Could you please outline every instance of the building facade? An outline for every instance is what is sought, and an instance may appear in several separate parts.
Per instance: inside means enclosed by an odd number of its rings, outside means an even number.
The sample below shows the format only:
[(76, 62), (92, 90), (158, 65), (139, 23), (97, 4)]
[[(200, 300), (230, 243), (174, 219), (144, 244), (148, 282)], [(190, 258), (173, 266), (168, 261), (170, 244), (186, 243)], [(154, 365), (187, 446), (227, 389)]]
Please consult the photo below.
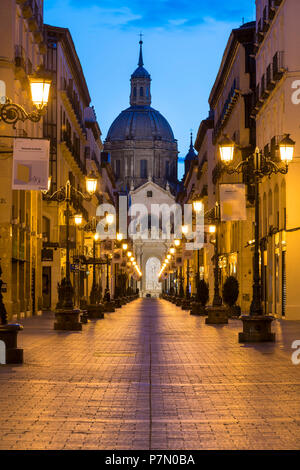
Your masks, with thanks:
[[(9, 318), (22, 317), (40, 312), (42, 307), (41, 258), (42, 236), (42, 200), (40, 191), (24, 191), (12, 189), (12, 174), (13, 138), (25, 137), (32, 138), (43, 138), (43, 130), (42, 121), (36, 124), (28, 120), (18, 122), (15, 127), (0, 121), (0, 145), (1, 149), (0, 162), (0, 255), (3, 274), (2, 278), (7, 285), (7, 290), (4, 294), (4, 300)], [(43, 55), (46, 49), (43, 37), (43, 2), (39, 0), (24, 3), (6, 0), (0, 2), (0, 16), (1, 20), (0, 37), (0, 78), (1, 92), (14, 102), (22, 106), (29, 112), (33, 111), (29, 82), (29, 77), (43, 63)], [(5, 98), (1, 97), (2, 104)]]
[[(88, 298), (92, 283), (88, 266), (78, 262), (80, 256), (91, 256), (93, 248), (93, 238), (92, 227), (88, 231), (88, 225), (94, 217), (95, 221), (98, 204), (106, 203), (115, 204), (114, 177), (106, 154), (102, 153), (101, 131), (94, 110), (90, 105), (91, 100), (82, 69), (70, 33), (67, 29), (45, 25), (45, 34), (47, 45), (45, 64), (47, 70), (52, 73), (52, 83), (51, 98), (44, 121), (44, 136), (50, 138), (51, 144), (50, 160), (51, 194), (70, 181), (71, 187), (85, 194), (85, 178), (92, 169), (98, 178), (97, 191), (89, 202), (74, 193), (71, 199), (71, 221), (70, 234), (72, 273), (72, 282), (76, 289), (75, 304), (79, 306), (81, 300)], [(43, 309), (54, 309), (57, 302), (57, 285), (66, 274), (65, 203), (59, 203), (43, 198), (43, 250), (42, 255), (43, 283)], [(103, 293), (106, 273), (104, 267), (97, 267), (97, 280), (101, 284)], [(82, 226), (75, 226), (75, 214), (81, 214), (83, 218)], [(100, 255), (99, 246), (96, 253)]]
[(143, 66), (142, 41), (140, 41), (140, 52), (138, 66), (131, 78), (130, 107), (123, 111), (111, 125), (104, 143), (104, 149), (111, 154), (111, 162), (116, 178), (117, 188), (125, 190), (134, 189), (147, 182), (149, 177), (158, 185), (165, 187), (167, 182), (175, 188), (177, 181), (177, 159), (178, 155), (177, 142), (174, 137), (171, 127), (165, 118), (156, 110), (151, 107), (151, 79), (150, 75)]
[[(295, 158), (299, 156), (300, 148), (299, 113), (300, 108), (299, 100), (293, 98), (300, 79), (300, 62), (299, 57), (300, 39), (297, 19), (300, 13), (300, 3), (296, 0), (285, 0), (279, 1), (256, 0), (256, 68), (257, 72), (256, 85), (256, 97), (253, 114), (256, 120), (258, 147), (277, 164), (280, 160), (277, 145), (285, 133), (289, 133), (296, 144)], [(287, 319), (300, 319), (300, 300), (297, 283), (297, 275), (300, 260), (298, 247), (300, 242), (300, 213), (297, 202), (297, 192), (300, 173), (300, 161), (296, 158), (290, 163), (287, 175), (273, 175), (262, 182), (260, 190), (261, 224), (261, 240), (263, 295), (265, 311)]]
[[(161, 286), (158, 282), (158, 274), (166, 247), (167, 240), (162, 236), (163, 205), (169, 209), (175, 202), (175, 195), (177, 188), (177, 160), (178, 156), (177, 143), (174, 137), (171, 127), (165, 118), (156, 110), (151, 107), (151, 76), (143, 66), (142, 41), (140, 41), (140, 49), (138, 67), (131, 77), (130, 107), (123, 111), (111, 125), (104, 143), (104, 150), (111, 155), (111, 164), (115, 174), (117, 188), (129, 196), (129, 206), (142, 205), (147, 210), (147, 214), (140, 214), (140, 221), (137, 228), (137, 233), (133, 235), (133, 251), (143, 273), (143, 279), (137, 284), (142, 296), (150, 295), (157, 296), (161, 291)], [(151, 204), (161, 205), (161, 211), (157, 220), (159, 229), (158, 238), (151, 240)], [(129, 223), (134, 219), (130, 216)]]

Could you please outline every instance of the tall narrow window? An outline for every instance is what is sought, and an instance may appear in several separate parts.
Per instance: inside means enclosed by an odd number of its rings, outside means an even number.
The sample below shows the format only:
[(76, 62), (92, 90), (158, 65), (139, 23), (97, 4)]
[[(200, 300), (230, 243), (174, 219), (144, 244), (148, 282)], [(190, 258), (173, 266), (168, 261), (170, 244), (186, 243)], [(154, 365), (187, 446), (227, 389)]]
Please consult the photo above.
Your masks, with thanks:
[(142, 98), (144, 94), (143, 91), (143, 87), (140, 87), (140, 95)]
[(137, 92), (136, 87), (134, 87), (133, 92), (134, 97), (138, 96), (137, 95)]
[(141, 160), (140, 163), (140, 177), (143, 178), (147, 178), (148, 174), (147, 169), (147, 162), (148, 164), (147, 160)]
[(170, 174), (170, 163), (171, 162), (167, 161), (165, 163), (165, 177), (168, 178), (169, 178)]
[(120, 176), (120, 160), (116, 160), (115, 163), (115, 173), (117, 178), (121, 177)]

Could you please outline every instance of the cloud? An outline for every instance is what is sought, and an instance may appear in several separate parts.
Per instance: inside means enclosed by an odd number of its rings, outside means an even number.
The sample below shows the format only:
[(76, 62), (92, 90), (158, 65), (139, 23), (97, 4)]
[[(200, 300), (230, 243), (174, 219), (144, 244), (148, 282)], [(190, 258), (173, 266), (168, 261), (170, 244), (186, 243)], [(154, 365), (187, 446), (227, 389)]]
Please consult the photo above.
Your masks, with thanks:
[[(255, 3), (254, 0), (233, 0), (229, 3), (222, 0), (143, 0), (89, 0), (88, 4), (79, 0), (68, 0), (69, 6), (78, 10), (90, 8), (99, 18), (102, 24), (107, 25), (110, 21), (110, 26), (121, 25), (125, 28), (161, 28), (168, 29), (185, 27), (190, 28), (202, 24), (205, 17), (209, 16), (219, 21), (242, 22), (243, 17), (247, 22), (253, 19)], [(47, 4), (51, 5), (52, 0), (48, 0)]]

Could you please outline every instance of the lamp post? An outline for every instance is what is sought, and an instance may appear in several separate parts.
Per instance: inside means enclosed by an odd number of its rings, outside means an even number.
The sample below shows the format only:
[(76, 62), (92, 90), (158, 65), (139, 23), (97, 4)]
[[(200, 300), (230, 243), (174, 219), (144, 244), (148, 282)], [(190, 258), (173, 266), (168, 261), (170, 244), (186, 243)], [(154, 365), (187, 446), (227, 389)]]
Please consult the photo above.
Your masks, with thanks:
[(99, 239), (99, 234), (95, 233), (93, 237), (93, 275), (92, 286), (90, 294), (90, 304), (95, 305), (99, 303), (98, 286), (96, 279), (96, 243)]
[(214, 216), (209, 218), (210, 222), (213, 222), (213, 224), (209, 226), (209, 232), (211, 235), (215, 234), (215, 240), (210, 242), (214, 245), (214, 294), (213, 299), (212, 306), (207, 307), (206, 311), (208, 316), (205, 320), (205, 323), (210, 325), (219, 324), (228, 324), (228, 318), (227, 309), (222, 304), (222, 298), (220, 294), (220, 279), (219, 256), (219, 247), (220, 225), (220, 207), (217, 201), (214, 208)]
[(268, 315), (264, 315), (261, 297), (261, 285), (259, 261), (260, 256), (259, 249), (260, 240), (259, 213), (259, 184), (264, 177), (279, 173), (285, 175), (288, 171), (288, 165), (292, 161), (295, 147), (295, 142), (291, 139), (289, 134), (285, 134), (279, 144), (280, 155), (283, 166), (272, 161), (270, 157), (264, 156), (257, 146), (254, 153), (234, 167), (231, 164), (233, 160), (235, 144), (228, 136), (224, 136), (222, 140), (219, 144), (221, 159), (223, 166), (222, 170), (228, 174), (241, 173), (243, 172), (253, 179), (255, 190), (255, 237), (253, 261), (253, 291), (252, 300), (250, 308), (250, 316), (242, 315), (243, 327), (243, 332), (239, 333), (239, 342), (252, 342), (275, 341), (275, 334), (271, 332), (271, 324), (274, 318)]
[[(197, 253), (197, 263), (195, 276), (196, 292), (196, 301), (192, 303), (191, 308), (191, 314), (199, 315), (202, 313), (203, 309), (200, 302), (200, 247), (196, 245)], [(202, 200), (200, 196), (196, 196), (192, 203), (193, 205), (193, 209), (196, 214), (196, 218), (199, 213), (203, 211), (204, 207), (203, 201)], [(197, 226), (196, 224), (196, 228), (197, 230)]]
[(215, 214), (213, 221), (215, 225), (209, 225), (209, 231), (211, 234), (215, 234), (215, 240), (213, 244), (214, 246), (214, 288), (213, 307), (217, 307), (222, 305), (222, 298), (220, 294), (220, 279), (219, 256), (219, 252), (220, 218), (220, 207), (218, 203), (216, 203), (214, 208)]
[(4, 283), (1, 277), (2, 277), (2, 268), (0, 263), (0, 315), (1, 325), (7, 325), (7, 314), (5, 306), (3, 302), (3, 297), (2, 290)]
[(12, 102), (13, 101), (6, 96), (5, 103), (0, 104), (0, 120), (11, 125), (15, 128), (18, 121), (22, 121), (29, 120), (36, 123), (40, 121), (41, 117), (45, 114), (46, 107), (48, 103), (50, 89), (52, 80), (50, 74), (46, 73), (43, 66), (40, 66), (34, 75), (29, 76), (32, 101), (36, 109), (30, 112), (26, 111), (23, 106)]
[[(184, 300), (181, 306), (183, 310), (189, 310), (190, 306), (190, 295), (189, 288), (190, 274), (189, 259), (187, 259), (186, 276), (186, 283)], [(187, 225), (182, 225), (181, 229), (184, 241), (185, 239), (186, 241), (185, 236), (188, 234), (189, 230), (189, 226)]]
[[(92, 171), (86, 179), (86, 195), (71, 185), (70, 181), (68, 180), (65, 185), (52, 194), (48, 192), (44, 192), (44, 199), (47, 201), (55, 201), (59, 203), (66, 202), (66, 209), (65, 213), (66, 221), (66, 275), (59, 287), (59, 301), (57, 307), (56, 317), (57, 321), (54, 325), (54, 329), (59, 330), (77, 330), (81, 329), (81, 325), (78, 321), (78, 311), (74, 310), (74, 305), (73, 301), (74, 291), (70, 278), (70, 242), (69, 237), (71, 212), (70, 211), (70, 205), (74, 196), (77, 195), (86, 200), (91, 200), (92, 195), (95, 193), (97, 186), (97, 177)], [(74, 311), (73, 315), (70, 313)], [(75, 313), (75, 312), (77, 312), (77, 318)]]

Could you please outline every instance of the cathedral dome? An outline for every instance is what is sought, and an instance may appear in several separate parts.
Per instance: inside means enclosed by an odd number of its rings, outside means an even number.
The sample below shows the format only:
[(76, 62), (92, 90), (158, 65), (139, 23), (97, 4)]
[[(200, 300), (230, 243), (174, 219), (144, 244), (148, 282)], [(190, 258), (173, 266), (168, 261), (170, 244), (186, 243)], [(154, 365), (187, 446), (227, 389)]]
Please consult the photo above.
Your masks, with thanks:
[(131, 139), (136, 140), (161, 140), (170, 142), (174, 142), (174, 134), (167, 120), (156, 110), (149, 106), (144, 106), (136, 105), (130, 107), (123, 111), (119, 115), (112, 124), (108, 132), (106, 140), (109, 141), (114, 141)]

